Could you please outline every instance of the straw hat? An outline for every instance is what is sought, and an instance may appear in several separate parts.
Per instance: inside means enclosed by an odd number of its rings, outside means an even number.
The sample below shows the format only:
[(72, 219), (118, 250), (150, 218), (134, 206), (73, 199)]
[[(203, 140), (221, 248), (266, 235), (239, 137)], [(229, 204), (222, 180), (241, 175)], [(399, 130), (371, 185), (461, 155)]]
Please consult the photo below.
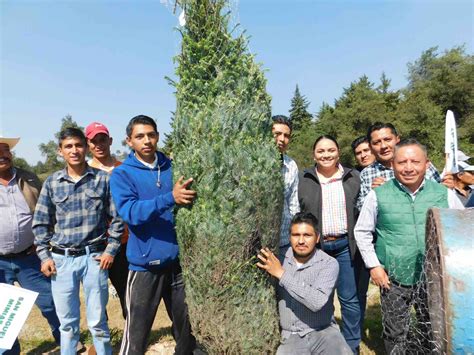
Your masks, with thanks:
[(20, 138), (8, 138), (0, 136), (0, 144), (7, 144), (11, 150), (12, 149), (13, 149), (15, 145), (19, 142)]

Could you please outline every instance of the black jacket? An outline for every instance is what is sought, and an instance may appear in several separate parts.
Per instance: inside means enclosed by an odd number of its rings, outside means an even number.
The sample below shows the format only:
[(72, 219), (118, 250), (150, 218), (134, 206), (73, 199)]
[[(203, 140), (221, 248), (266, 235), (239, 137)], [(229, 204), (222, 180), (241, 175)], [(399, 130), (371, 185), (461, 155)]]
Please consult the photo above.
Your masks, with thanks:
[[(318, 220), (318, 230), (322, 232), (322, 203), (321, 188), (319, 180), (315, 171), (315, 166), (304, 170), (299, 176), (298, 197), (302, 212), (311, 212)], [(343, 180), (343, 188), (345, 193), (347, 218), (348, 224), (348, 232), (349, 246), (351, 254), (351, 259), (354, 259), (357, 248), (354, 236), (354, 228), (357, 221), (358, 213), (355, 207), (360, 187), (360, 183), (359, 172), (354, 169), (344, 167)], [(321, 237), (321, 244), (323, 242)]]

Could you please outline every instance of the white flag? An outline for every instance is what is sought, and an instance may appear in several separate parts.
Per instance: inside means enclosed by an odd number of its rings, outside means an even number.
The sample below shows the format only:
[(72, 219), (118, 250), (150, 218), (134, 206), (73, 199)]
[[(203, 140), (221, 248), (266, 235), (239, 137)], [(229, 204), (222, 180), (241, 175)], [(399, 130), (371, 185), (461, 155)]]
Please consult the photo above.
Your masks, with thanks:
[(179, 16), (178, 21), (179, 19), (179, 24), (181, 27), (185, 26), (186, 22), (185, 13), (184, 8)]
[(448, 110), (446, 115), (445, 132), (445, 145), (446, 163), (444, 171), (447, 172), (456, 173), (458, 172), (457, 143), (457, 138), (456, 123), (453, 112), (450, 110)]

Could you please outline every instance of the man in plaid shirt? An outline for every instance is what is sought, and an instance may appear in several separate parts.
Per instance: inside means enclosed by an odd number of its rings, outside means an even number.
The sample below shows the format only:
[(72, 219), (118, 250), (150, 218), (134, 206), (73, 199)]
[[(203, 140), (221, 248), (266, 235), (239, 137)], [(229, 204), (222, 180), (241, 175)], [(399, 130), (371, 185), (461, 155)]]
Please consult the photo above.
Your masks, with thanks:
[(285, 154), (288, 148), (291, 138), (292, 129), (290, 120), (285, 115), (276, 115), (272, 117), (273, 122), (272, 129), (272, 133), (282, 158), (282, 172), (284, 183), (284, 200), (280, 231), (280, 255), (284, 255), (289, 246), (289, 229), (292, 217), (301, 210), (300, 209), (298, 198), (298, 168), (294, 160)]
[[(367, 137), (369, 141), (370, 147), (377, 160), (361, 171), (360, 175), (361, 185), (358, 199), (355, 207), (360, 211), (363, 205), (365, 198), (372, 189), (381, 185), (386, 181), (394, 178), (394, 174), (392, 164), (395, 147), (400, 140), (398, 133), (394, 126), (390, 123), (376, 122), (369, 127)], [(430, 164), (425, 176), (429, 180), (433, 180), (437, 182), (441, 182), (440, 175), (434, 166)]]
[(109, 329), (105, 312), (108, 299), (108, 270), (111, 266), (115, 256), (120, 247), (120, 239), (124, 226), (115, 209), (109, 188), (109, 174), (88, 166), (85, 159), (87, 150), (86, 139), (82, 131), (76, 128), (67, 128), (60, 133), (59, 142), (59, 152), (67, 164), (66, 168), (49, 176), (44, 184), (39, 197), (33, 220), (33, 229), (38, 256), (41, 260), (41, 271), (52, 280), (52, 292), (60, 322), (61, 344), (61, 354), (75, 354), (80, 332), (80, 309), (79, 288), (82, 281), (86, 302), (87, 323), (93, 338), (95, 348), (98, 354), (112, 354)]

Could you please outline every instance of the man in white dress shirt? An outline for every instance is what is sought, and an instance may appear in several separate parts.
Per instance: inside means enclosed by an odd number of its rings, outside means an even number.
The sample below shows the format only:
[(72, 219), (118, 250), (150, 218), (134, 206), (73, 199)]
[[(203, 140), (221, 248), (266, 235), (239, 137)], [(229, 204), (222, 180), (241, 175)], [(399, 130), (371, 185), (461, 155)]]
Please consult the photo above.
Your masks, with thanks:
[(295, 161), (287, 155), (285, 154), (288, 149), (291, 138), (292, 129), (291, 122), (285, 115), (276, 115), (272, 117), (273, 122), (272, 129), (272, 133), (282, 158), (282, 173), (284, 181), (284, 199), (281, 223), (280, 232), (280, 256), (284, 256), (289, 246), (289, 231), (292, 218), (296, 213), (300, 212), (300, 208), (298, 198), (298, 168)]

